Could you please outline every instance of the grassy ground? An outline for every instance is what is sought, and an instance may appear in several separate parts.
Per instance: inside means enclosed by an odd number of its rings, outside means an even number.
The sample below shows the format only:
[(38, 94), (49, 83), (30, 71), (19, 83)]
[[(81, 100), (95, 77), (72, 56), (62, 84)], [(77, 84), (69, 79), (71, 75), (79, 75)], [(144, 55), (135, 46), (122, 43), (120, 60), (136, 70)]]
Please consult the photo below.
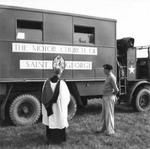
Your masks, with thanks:
[(33, 126), (20, 127), (10, 126), (0, 128), (0, 149), (150, 149), (150, 113), (136, 113), (131, 110), (133, 109), (123, 105), (116, 106), (115, 111), (115, 121), (116, 135), (113, 137), (106, 136), (105, 134), (97, 134), (93, 131), (100, 129), (100, 121), (101, 106), (99, 100), (93, 100), (88, 103), (90, 104), (84, 109), (81, 109), (75, 117), (70, 123), (70, 127), (67, 130), (67, 142), (63, 144), (59, 145), (49, 145), (49, 146), (45, 144), (45, 127), (40, 123)]

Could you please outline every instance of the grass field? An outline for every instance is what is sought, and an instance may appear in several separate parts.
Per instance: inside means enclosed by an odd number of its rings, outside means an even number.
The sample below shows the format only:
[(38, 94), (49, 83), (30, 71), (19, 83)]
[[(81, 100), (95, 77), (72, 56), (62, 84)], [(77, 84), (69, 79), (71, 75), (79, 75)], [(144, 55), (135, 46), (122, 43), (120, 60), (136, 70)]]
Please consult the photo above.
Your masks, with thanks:
[(104, 134), (97, 134), (93, 131), (100, 129), (100, 123), (101, 105), (98, 99), (89, 101), (89, 105), (85, 108), (78, 111), (78, 113), (70, 123), (70, 127), (67, 130), (67, 142), (63, 144), (59, 145), (45, 145), (45, 127), (40, 123), (33, 126), (16, 127), (14, 126), (0, 127), (0, 149), (150, 149), (150, 113), (136, 113), (130, 108), (124, 105), (117, 105), (115, 108), (115, 121), (116, 135), (112, 137), (107, 136)]

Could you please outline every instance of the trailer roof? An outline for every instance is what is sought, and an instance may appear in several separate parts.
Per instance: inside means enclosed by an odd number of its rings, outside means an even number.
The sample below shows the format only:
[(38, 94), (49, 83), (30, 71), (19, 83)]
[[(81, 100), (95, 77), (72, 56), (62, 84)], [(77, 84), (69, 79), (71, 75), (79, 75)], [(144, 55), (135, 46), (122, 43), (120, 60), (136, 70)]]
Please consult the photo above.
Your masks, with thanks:
[(85, 18), (90, 19), (97, 19), (97, 20), (101, 19), (102, 20), (116, 22), (117, 20), (116, 19), (106, 18), (99, 17), (93, 16), (84, 15), (71, 13), (64, 12), (54, 11), (41, 9), (31, 8), (22, 7), (16, 6), (1, 5), (0, 4), (0, 8), (5, 9), (19, 10), (28, 11), (34, 12), (49, 13), (58, 14), (72, 16)]

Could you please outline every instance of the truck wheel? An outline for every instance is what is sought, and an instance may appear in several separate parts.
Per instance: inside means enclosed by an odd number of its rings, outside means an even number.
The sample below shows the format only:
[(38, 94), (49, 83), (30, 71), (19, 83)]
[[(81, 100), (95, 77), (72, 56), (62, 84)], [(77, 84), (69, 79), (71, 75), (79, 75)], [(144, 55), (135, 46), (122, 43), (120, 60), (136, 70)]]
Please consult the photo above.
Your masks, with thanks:
[(13, 124), (18, 125), (31, 125), (35, 123), (39, 118), (41, 114), (41, 107), (40, 103), (36, 97), (32, 95), (28, 94), (24, 94), (19, 96), (14, 99), (10, 106), (9, 113), (11, 121), (12, 119)]
[(140, 112), (148, 111), (150, 108), (150, 87), (146, 87), (144, 88), (143, 88), (140, 90), (139, 91), (136, 95), (135, 104), (135, 109)]
[(77, 104), (75, 98), (74, 99), (73, 95), (70, 96), (70, 101), (68, 107), (68, 120), (71, 120), (75, 115), (77, 111)]

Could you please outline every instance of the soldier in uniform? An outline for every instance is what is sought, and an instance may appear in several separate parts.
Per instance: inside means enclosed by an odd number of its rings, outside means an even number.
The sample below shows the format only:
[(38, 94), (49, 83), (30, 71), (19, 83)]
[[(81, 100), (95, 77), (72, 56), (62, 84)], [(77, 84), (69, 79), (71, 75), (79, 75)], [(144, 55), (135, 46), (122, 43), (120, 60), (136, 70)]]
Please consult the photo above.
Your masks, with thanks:
[(105, 76), (106, 74), (106, 79), (104, 85), (103, 91), (102, 104), (102, 111), (101, 116), (102, 128), (100, 132), (104, 132), (108, 135), (112, 135), (115, 134), (114, 125), (114, 106), (116, 98), (117, 93), (118, 95), (119, 90), (116, 83), (116, 78), (114, 74), (112, 72), (113, 67), (109, 64), (104, 64), (106, 65), (103, 65)]

